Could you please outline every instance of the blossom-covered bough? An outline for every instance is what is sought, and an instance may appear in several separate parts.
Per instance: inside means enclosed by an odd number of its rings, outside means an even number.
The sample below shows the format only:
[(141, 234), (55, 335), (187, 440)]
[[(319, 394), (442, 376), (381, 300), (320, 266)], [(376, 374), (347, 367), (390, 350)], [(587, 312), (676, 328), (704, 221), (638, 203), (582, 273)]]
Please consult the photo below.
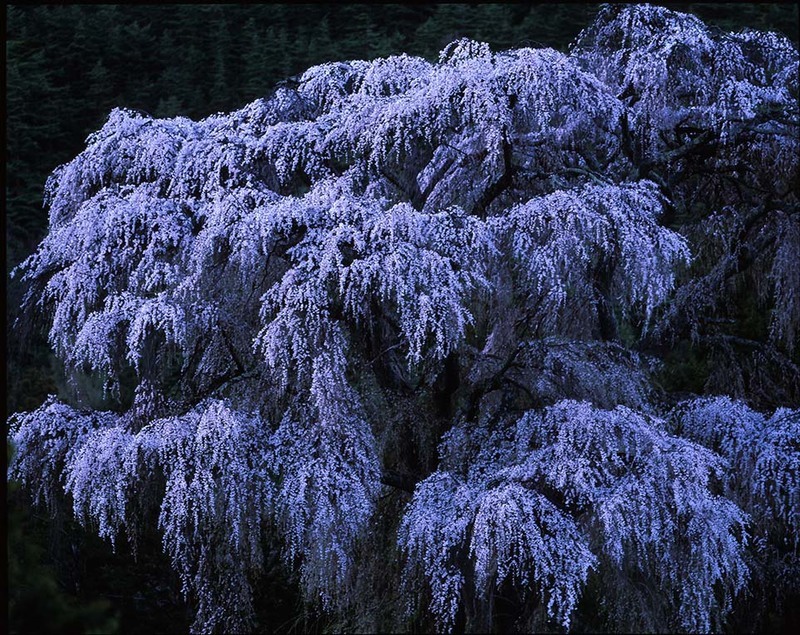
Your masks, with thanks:
[[(195, 121), (115, 110), (77, 158), (55, 171), (46, 187), (50, 232), (19, 270), (29, 287), (25, 308), (51, 316), (50, 342), (75, 383), (73, 394), (11, 418), (16, 455), (10, 471), (46, 504), (68, 494), (77, 518), (113, 543), (157, 528), (196, 615), (194, 630), (243, 632), (267, 618), (254, 609), (265, 549), (280, 550), (312, 606), (331, 614), (358, 616), (356, 630), (423, 629), (560, 628), (706, 631), (726, 628), (745, 604), (748, 619), (800, 590), (800, 436), (798, 342), (800, 319), (800, 208), (798, 201), (798, 52), (775, 33), (713, 31), (692, 16), (646, 5), (604, 7), (566, 55), (547, 48), (493, 52), (484, 43), (456, 40), (433, 62), (407, 56), (324, 64), (237, 112)], [(668, 390), (661, 382), (663, 361), (671, 348), (687, 342), (712, 362), (703, 395)], [(79, 391), (87, 374), (102, 383), (102, 397)], [(755, 314), (764, 317), (745, 334), (736, 326)], [(396, 585), (376, 581), (396, 574)]]

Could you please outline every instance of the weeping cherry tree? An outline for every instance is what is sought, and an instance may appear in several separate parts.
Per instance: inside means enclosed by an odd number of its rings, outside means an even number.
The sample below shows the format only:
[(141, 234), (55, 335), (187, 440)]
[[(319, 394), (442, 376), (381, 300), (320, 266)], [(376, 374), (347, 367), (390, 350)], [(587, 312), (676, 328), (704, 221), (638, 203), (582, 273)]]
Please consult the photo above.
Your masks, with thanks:
[[(271, 624), (256, 608), (266, 554), (278, 553), (313, 611), (347, 620), (354, 630), (608, 629), (706, 631), (737, 627), (800, 593), (800, 345), (800, 253), (798, 51), (778, 33), (716, 31), (690, 15), (648, 5), (605, 6), (566, 54), (550, 49), (491, 50), (485, 43), (458, 39), (434, 63), (407, 55), (318, 65), (240, 110), (195, 121), (116, 109), (78, 157), (54, 171), (45, 188), (50, 232), (17, 271), (27, 286), (24, 319), (46, 316), (52, 348), (64, 365), (72, 390), (10, 420), (16, 455), (9, 472), (55, 512), (67, 500), (78, 520), (117, 547), (158, 530), (200, 632), (240, 632)], [(663, 379), (671, 350), (683, 345), (707, 361), (707, 372), (692, 390), (671, 388)]]

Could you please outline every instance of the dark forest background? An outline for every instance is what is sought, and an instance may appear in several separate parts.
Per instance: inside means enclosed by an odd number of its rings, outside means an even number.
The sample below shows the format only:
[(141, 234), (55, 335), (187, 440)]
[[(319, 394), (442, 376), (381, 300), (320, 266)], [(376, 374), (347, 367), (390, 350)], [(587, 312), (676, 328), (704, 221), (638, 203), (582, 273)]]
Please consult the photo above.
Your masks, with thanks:
[[(462, 36), (489, 42), (495, 50), (523, 46), (548, 46), (565, 51), (583, 27), (590, 25), (599, 4), (471, 4), (127, 5), (80, 5), (6, 6), (6, 145), (7, 413), (37, 408), (48, 394), (66, 391), (57, 361), (50, 355), (42, 325), (21, 324), (11, 330), (24, 289), (8, 272), (32, 252), (47, 230), (47, 215), (42, 206), (43, 185), (50, 172), (82, 151), (86, 136), (101, 127), (110, 110), (117, 106), (137, 109), (157, 117), (186, 116), (197, 119), (221, 111), (234, 110), (270, 91), (278, 83), (324, 61), (375, 58), (403, 52), (435, 60), (441, 47)], [(8, 494), (9, 617), (12, 632), (179, 632), (188, 630), (189, 619), (177, 583), (154, 535), (151, 545), (143, 545), (137, 562), (123, 545), (114, 556), (109, 546), (75, 525), (67, 508), (56, 523), (43, 510), (29, 507), (27, 494), (10, 484)], [(707, 23), (728, 31), (750, 28), (779, 31), (798, 43), (798, 10), (796, 4), (670, 3), (671, 8), (694, 13)], [(275, 561), (266, 577), (261, 602), (273, 629), (306, 631), (337, 628), (304, 614), (294, 589)]]

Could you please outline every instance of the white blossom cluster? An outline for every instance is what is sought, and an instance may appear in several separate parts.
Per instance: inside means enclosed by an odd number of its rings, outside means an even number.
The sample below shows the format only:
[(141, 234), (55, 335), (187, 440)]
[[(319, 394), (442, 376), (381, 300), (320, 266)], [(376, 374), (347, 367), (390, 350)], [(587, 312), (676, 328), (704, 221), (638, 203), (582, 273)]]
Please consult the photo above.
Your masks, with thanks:
[(661, 209), (658, 192), (654, 183), (643, 182), (624, 186), (591, 185), (575, 191), (560, 191), (513, 208), (497, 223), (501, 231), (511, 235), (511, 254), (518, 259), (523, 278), (543, 300), (543, 313), (558, 317), (569, 295), (574, 303), (596, 305), (595, 270), (604, 267), (612, 271), (611, 290), (624, 313), (637, 306), (643, 315), (646, 327), (655, 307), (662, 303), (674, 287), (676, 267), (689, 261), (689, 251), (683, 238), (657, 224)]
[[(236, 412), (222, 401), (207, 401), (182, 416), (155, 419), (135, 434), (128, 430), (124, 419), (108, 413), (102, 418), (51, 401), (39, 410), (17, 418), (13, 438), (15, 445), (23, 449), (11, 472), (23, 482), (37, 483), (40, 488), (51, 482), (48, 470), (63, 469), (65, 490), (71, 494), (76, 517), (113, 543), (123, 529), (135, 547), (138, 532), (143, 531), (140, 504), (144, 507), (149, 502), (160, 508), (158, 523), (163, 532), (163, 544), (181, 578), (185, 595), (197, 603), (194, 629), (206, 632), (222, 626), (231, 631), (246, 630), (252, 626), (252, 584), (262, 564), (263, 529), (273, 498), (273, 478), (268, 469), (266, 428), (259, 419)], [(43, 451), (34, 465), (34, 446), (25, 439), (54, 424), (60, 424), (53, 434), (73, 436), (68, 450), (62, 450), (63, 444), (45, 440)], [(167, 479), (161, 500), (141, 501), (154, 494), (147, 491), (146, 483), (158, 469)]]
[[(443, 463), (456, 471), (438, 471), (420, 485), (403, 520), (399, 541), (413, 565), (422, 570), (432, 592), (431, 608), (446, 627), (452, 626), (457, 596), (466, 575), (473, 575), (479, 589), (501, 584), (508, 576), (523, 589), (534, 589), (542, 595), (548, 615), (568, 627), (591, 570), (608, 579), (625, 578), (636, 569), (639, 584), (607, 592), (618, 593), (615, 610), (621, 623), (651, 589), (661, 589), (664, 615), (671, 615), (670, 627), (697, 632), (719, 628), (737, 592), (743, 588), (749, 576), (744, 550), (747, 543), (747, 515), (730, 501), (711, 492), (710, 479), (720, 478), (725, 463), (711, 451), (665, 432), (665, 423), (621, 406), (611, 411), (598, 409), (586, 402), (562, 401), (542, 412), (529, 412), (517, 421), (515, 434), (478, 428), (453, 429), (443, 447)], [(473, 573), (457, 569), (457, 554), (468, 547)]]
[(730, 462), (725, 482), (734, 500), (752, 515), (760, 532), (779, 532), (786, 549), (797, 552), (800, 536), (800, 448), (796, 442), (800, 437), (800, 410), (779, 408), (769, 417), (752, 410), (745, 404), (726, 397), (710, 397), (680, 403), (671, 414), (672, 424), (683, 436), (696, 441), (719, 453)]

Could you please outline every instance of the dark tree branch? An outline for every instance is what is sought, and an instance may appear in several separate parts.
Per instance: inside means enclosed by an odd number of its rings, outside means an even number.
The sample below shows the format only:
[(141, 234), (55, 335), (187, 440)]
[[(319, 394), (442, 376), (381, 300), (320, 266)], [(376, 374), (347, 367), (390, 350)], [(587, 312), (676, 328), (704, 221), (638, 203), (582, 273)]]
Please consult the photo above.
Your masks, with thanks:
[(414, 493), (416, 485), (420, 480), (411, 475), (398, 472), (394, 470), (384, 469), (380, 478), (380, 482), (385, 485), (401, 490), (410, 494)]
[(473, 208), (472, 213), (482, 219), (485, 219), (489, 206), (506, 190), (513, 184), (513, 176), (515, 171), (512, 164), (512, 146), (504, 133), (503, 144), (503, 171), (499, 178), (490, 186), (485, 190)]

